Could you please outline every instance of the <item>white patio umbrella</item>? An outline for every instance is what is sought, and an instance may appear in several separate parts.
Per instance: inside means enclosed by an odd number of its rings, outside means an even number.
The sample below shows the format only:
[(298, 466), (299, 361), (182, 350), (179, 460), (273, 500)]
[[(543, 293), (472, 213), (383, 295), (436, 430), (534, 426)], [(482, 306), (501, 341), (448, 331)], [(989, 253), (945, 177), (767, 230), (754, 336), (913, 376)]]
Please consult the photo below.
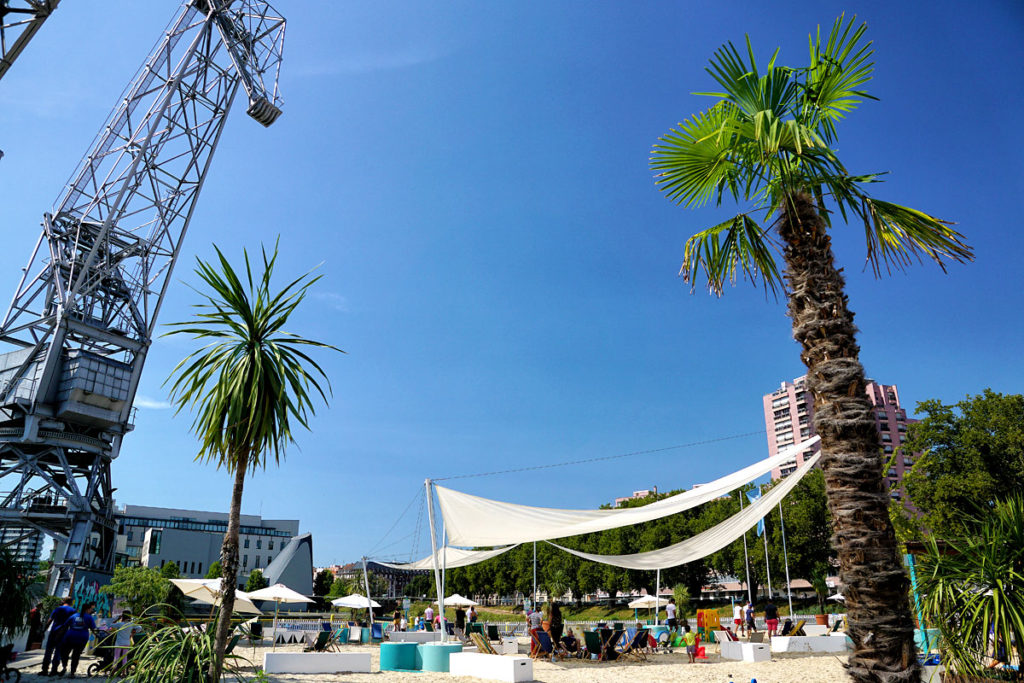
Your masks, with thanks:
[[(459, 606), (465, 607), (474, 606), (480, 604), (457, 593), (444, 599), (444, 606), (460, 607)], [(438, 604), (438, 601), (434, 601), (434, 604)]]
[(332, 606), (345, 607), (358, 609), (379, 608), (381, 605), (371, 599), (369, 600), (364, 596), (358, 593), (354, 593), (347, 596), (341, 597), (331, 601)]
[[(185, 596), (206, 604), (219, 605), (222, 595), (222, 579), (170, 579), (173, 585), (179, 588)], [(245, 592), (236, 590), (234, 612), (253, 614), (263, 614), (253, 603)]]
[(285, 584), (278, 583), (268, 587), (250, 592), (248, 596), (250, 600), (261, 600), (274, 601), (275, 607), (274, 627), (275, 631), (274, 644), (273, 649), (276, 649), (276, 630), (278, 626), (278, 615), (280, 603), (313, 603), (315, 601), (289, 588)]
[(654, 595), (645, 595), (629, 603), (628, 602), (628, 607), (636, 609), (637, 608), (651, 608), (655, 606), (658, 601)]
[(845, 598), (841, 592), (827, 597), (828, 600), (844, 601), (846, 599)]

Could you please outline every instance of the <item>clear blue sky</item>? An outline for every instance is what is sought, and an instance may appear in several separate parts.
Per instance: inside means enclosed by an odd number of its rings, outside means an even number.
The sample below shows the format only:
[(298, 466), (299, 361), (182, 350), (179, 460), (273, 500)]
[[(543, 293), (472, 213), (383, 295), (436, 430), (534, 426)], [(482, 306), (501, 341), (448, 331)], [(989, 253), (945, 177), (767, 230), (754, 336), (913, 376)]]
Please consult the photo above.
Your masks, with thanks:
[[(286, 114), (268, 131), (234, 110), (190, 230), (161, 321), (189, 316), (194, 256), (210, 257), (215, 242), (234, 256), (283, 235), (283, 273), (292, 275), (324, 261), (316, 296), (294, 321), (293, 330), (344, 347), (348, 356), (323, 356), (335, 393), (283, 464), (247, 484), (244, 512), (299, 520), (313, 534), (316, 563), (346, 562), (367, 553), (410, 556), (417, 506), (381, 541), (426, 478), (619, 454), (762, 430), (761, 395), (803, 372), (783, 306), (744, 284), (717, 300), (677, 278), (684, 240), (722, 215), (714, 209), (686, 213), (659, 196), (647, 165), (652, 142), (711, 100), (689, 95), (712, 86), (703, 69), (714, 48), (749, 31), (762, 57), (781, 44), (783, 62), (803, 64), (808, 32), (845, 10), (867, 21), (877, 49), (876, 96), (841, 127), (839, 153), (852, 171), (893, 171), (877, 194), (957, 222), (976, 250), (977, 262), (943, 272), (929, 264), (878, 281), (863, 269), (865, 249), (860, 229), (839, 227), (835, 236), (869, 377), (898, 385), (907, 407), (932, 396), (951, 402), (986, 388), (1020, 393), (1022, 368), (1021, 212), (1024, 6), (1014, 0), (962, 3), (650, 2), (279, 2), (289, 22), (282, 81)], [(38, 223), (177, 5), (173, 2), (68, 2), (60, 7), (0, 85), (0, 215), (6, 240), (0, 255), (0, 285), (11, 294), (39, 231)], [(141, 387), (138, 422), (112, 469), (119, 502), (225, 510), (231, 493), (227, 474), (192, 462), (196, 448), (187, 416), (174, 417), (160, 384), (191, 345), (161, 338), (153, 346)], [(712, 478), (765, 455), (764, 434), (707, 446), (586, 466), (459, 481), (455, 487), (481, 495), (550, 506), (593, 507), (641, 487), (677, 488)]]

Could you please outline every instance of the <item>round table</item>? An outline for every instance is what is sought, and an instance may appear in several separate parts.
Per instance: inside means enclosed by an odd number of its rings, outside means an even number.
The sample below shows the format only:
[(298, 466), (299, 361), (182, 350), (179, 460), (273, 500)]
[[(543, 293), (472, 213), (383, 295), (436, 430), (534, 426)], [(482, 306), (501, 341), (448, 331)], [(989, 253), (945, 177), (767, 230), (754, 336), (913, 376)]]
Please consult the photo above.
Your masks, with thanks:
[(462, 652), (463, 645), (455, 643), (426, 643), (417, 645), (416, 656), (418, 666), (415, 667), (423, 671), (444, 672), (449, 672), (449, 654)]
[(389, 671), (416, 670), (417, 652), (418, 643), (413, 642), (386, 642), (381, 644), (380, 651), (380, 671)]

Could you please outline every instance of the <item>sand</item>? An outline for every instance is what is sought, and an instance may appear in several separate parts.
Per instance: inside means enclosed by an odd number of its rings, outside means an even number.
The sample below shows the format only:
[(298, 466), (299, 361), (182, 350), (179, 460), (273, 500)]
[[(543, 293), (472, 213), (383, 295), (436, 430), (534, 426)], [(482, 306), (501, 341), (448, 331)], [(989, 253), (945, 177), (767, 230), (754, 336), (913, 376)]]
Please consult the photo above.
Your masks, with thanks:
[[(843, 665), (846, 658), (832, 655), (800, 655), (774, 654), (770, 662), (748, 663), (722, 660), (717, 653), (717, 646), (708, 647), (708, 660), (689, 664), (684, 653), (648, 655), (647, 663), (621, 662), (602, 663), (572, 659), (553, 663), (546, 661), (534, 661), (534, 680), (546, 683), (650, 683), (672, 682), (747, 683), (753, 679), (760, 683), (836, 683), (846, 680)], [(379, 647), (367, 645), (341, 646), (341, 651), (372, 652), (372, 674), (276, 674), (267, 677), (275, 683), (478, 683), (483, 679), (468, 677), (454, 677), (447, 673), (379, 672)], [(234, 653), (249, 659), (254, 664), (261, 664), (263, 652), (270, 651), (269, 645), (255, 648), (239, 646)], [(39, 683), (52, 680), (38, 675), (39, 665), (32, 665), (22, 670), (22, 683)], [(303, 650), (301, 645), (278, 646), (277, 651), (293, 652)], [(84, 657), (79, 669), (79, 677), (83, 677), (90, 660)], [(247, 667), (246, 673), (251, 675), (254, 669)], [(521, 652), (527, 647), (521, 644)]]

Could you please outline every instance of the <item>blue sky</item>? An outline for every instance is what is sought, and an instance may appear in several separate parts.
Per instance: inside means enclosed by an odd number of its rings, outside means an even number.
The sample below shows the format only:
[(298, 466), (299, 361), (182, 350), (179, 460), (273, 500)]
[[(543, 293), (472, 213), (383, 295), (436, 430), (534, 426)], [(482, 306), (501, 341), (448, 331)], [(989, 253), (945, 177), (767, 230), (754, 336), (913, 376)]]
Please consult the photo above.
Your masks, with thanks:
[[(677, 278), (684, 241), (728, 210), (682, 211), (658, 194), (647, 165), (650, 146), (672, 126), (712, 102), (689, 93), (713, 88), (703, 69), (716, 47), (749, 32), (762, 58), (780, 44), (782, 62), (803, 64), (808, 31), (845, 11), (866, 20), (877, 49), (874, 95), (840, 130), (839, 153), (851, 171), (892, 171), (876, 194), (957, 222), (976, 250), (977, 262), (943, 271), (928, 264), (877, 281), (864, 267), (863, 232), (840, 226), (835, 236), (869, 377), (898, 385), (907, 408), (928, 397), (954, 401), (987, 388), (1020, 393), (1022, 317), (1020, 199), (1024, 186), (1021, 126), (1024, 7), (1011, 0), (972, 3), (806, 2), (743, 3), (567, 2), (525, 3), (279, 2), (289, 22), (282, 81), (286, 112), (270, 130), (233, 111), (193, 221), (161, 321), (188, 317), (195, 255), (210, 257), (214, 242), (235, 256), (282, 236), (282, 274), (295, 274), (323, 261), (316, 295), (291, 325), (295, 331), (336, 344), (349, 354), (322, 356), (335, 393), (281, 467), (259, 474), (246, 486), (244, 512), (299, 520), (313, 534), (316, 563), (346, 562), (366, 553), (404, 558), (427, 550), (412, 544), (418, 504), (386, 534), (429, 477), (533, 466), (658, 448), (763, 430), (760, 396), (803, 372), (782, 303), (743, 283), (717, 300)], [(4, 232), (0, 285), (12, 291), (38, 234), (40, 220), (173, 11), (175, 2), (66, 3), (62, 4), (0, 85), (0, 217)], [(162, 381), (191, 345), (181, 338), (155, 342), (141, 384), (137, 425), (113, 467), (118, 502), (225, 510), (231, 493), (228, 474), (191, 461), (196, 449), (188, 417), (168, 411)], [(593, 507), (642, 487), (678, 488), (710, 479), (765, 455), (764, 435), (602, 463), (453, 482), (454, 487), (489, 497), (560, 507)]]

